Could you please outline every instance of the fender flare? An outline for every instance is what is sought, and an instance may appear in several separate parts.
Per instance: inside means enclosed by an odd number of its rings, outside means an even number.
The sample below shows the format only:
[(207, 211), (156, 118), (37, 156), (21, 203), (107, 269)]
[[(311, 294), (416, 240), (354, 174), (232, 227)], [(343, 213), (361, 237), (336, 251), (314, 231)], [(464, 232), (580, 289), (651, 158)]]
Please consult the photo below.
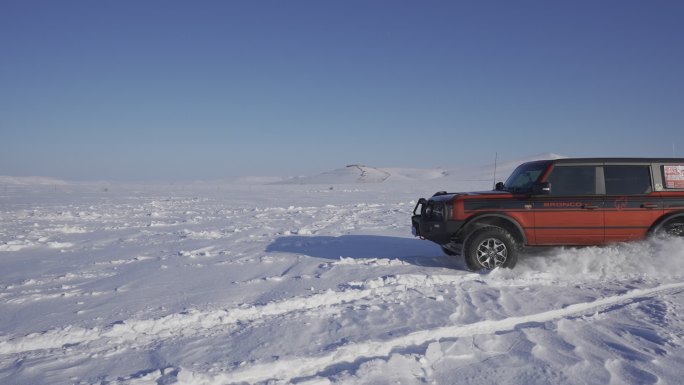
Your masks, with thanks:
[(522, 239), (522, 243), (523, 245), (527, 244), (527, 238), (524, 230), (522, 226), (512, 217), (505, 214), (495, 213), (482, 213), (469, 218), (462, 228), (463, 233), (466, 234), (464, 241), (469, 237), (477, 223), (484, 219), (492, 218), (504, 220), (514, 226)]

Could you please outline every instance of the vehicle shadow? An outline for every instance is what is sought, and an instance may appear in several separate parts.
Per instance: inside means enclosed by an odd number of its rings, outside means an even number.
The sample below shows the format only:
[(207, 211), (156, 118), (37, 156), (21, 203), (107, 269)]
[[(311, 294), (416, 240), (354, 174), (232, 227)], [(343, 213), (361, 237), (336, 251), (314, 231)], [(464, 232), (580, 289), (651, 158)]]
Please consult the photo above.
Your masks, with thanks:
[(445, 255), (437, 244), (430, 242), (409, 238), (369, 235), (345, 235), (337, 237), (327, 236), (282, 236), (267, 246), (266, 252), (284, 252), (305, 255), (312, 257), (336, 260), (343, 258), (351, 258), (356, 260), (371, 259), (387, 259), (391, 262), (395, 260), (419, 266), (430, 267), (441, 267), (462, 270), (466, 269), (461, 257), (450, 257)]

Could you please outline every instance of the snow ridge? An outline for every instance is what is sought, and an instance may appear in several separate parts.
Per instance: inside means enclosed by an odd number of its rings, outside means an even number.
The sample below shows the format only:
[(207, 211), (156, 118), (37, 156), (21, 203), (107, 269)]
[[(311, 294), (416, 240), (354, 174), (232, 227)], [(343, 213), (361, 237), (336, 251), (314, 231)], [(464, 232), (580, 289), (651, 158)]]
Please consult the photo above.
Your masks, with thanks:
[(119, 343), (135, 341), (135, 345), (140, 346), (164, 336), (184, 336), (199, 335), (210, 329), (248, 322), (293, 312), (300, 312), (318, 308), (344, 304), (372, 296), (383, 297), (408, 288), (423, 288), (443, 284), (450, 284), (479, 278), (479, 274), (472, 274), (462, 277), (455, 277), (447, 275), (437, 275), (433, 276), (410, 274), (373, 279), (363, 282), (350, 282), (345, 290), (339, 291), (328, 290), (323, 293), (271, 302), (262, 306), (254, 305), (241, 306), (232, 309), (205, 311), (191, 310), (157, 319), (143, 320), (130, 320), (118, 322), (105, 328), (84, 329), (70, 326), (65, 328), (36, 333), (13, 339), (0, 341), (0, 354), (14, 354), (37, 350), (61, 348), (66, 345), (85, 344), (102, 339), (115, 341)]
[(640, 297), (647, 297), (662, 292), (684, 288), (684, 283), (663, 284), (650, 289), (635, 289), (623, 294), (601, 298), (594, 301), (573, 304), (566, 307), (524, 316), (476, 322), (472, 324), (448, 326), (415, 332), (387, 341), (375, 341), (345, 345), (323, 356), (291, 359), (287, 359), (240, 368), (230, 373), (213, 376), (195, 373), (185, 369), (181, 371), (179, 379), (194, 384), (219, 384), (243, 382), (252, 383), (269, 380), (290, 380), (303, 377), (313, 376), (333, 365), (358, 361), (365, 357), (387, 357), (395, 350), (413, 346), (420, 346), (432, 341), (458, 338), (482, 334), (492, 334), (497, 332), (508, 331), (525, 324), (542, 323), (580, 315), (589, 312), (596, 312), (605, 307), (628, 302)]

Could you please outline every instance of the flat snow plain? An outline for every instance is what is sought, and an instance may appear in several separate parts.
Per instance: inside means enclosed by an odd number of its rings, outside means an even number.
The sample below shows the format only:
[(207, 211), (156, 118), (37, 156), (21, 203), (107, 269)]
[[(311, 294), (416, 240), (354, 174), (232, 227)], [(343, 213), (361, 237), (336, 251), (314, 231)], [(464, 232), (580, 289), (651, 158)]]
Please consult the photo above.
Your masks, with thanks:
[(482, 182), (390, 181), (376, 184), (308, 185), (113, 186), (107, 188), (79, 185), (13, 185), (0, 191), (0, 384), (525, 384), (680, 384), (684, 366), (684, 240), (656, 240), (581, 249), (550, 249), (522, 257), (515, 269), (480, 273), (467, 272), (462, 259), (446, 257), (436, 245), (410, 236), (410, 215), (416, 199), (444, 189), (455, 191), (481, 188)]

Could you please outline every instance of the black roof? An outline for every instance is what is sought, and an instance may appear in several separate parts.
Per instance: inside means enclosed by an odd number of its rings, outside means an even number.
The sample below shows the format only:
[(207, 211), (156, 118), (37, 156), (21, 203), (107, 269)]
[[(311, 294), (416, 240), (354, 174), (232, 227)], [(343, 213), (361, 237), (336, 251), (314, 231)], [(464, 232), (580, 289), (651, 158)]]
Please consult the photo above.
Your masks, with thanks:
[(561, 158), (548, 161), (556, 163), (684, 163), (684, 158), (649, 158), (645, 157), (637, 158), (628, 158), (608, 157), (603, 158)]

